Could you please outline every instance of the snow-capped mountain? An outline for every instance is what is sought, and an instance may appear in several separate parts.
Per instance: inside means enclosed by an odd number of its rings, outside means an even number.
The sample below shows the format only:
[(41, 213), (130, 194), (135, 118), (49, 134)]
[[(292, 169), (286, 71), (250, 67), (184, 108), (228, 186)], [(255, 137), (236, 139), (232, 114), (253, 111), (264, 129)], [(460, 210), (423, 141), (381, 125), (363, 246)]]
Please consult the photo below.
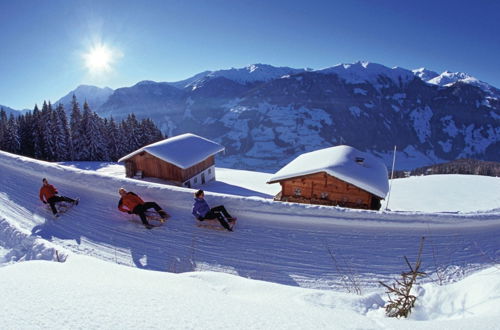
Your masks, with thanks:
[(476, 86), (480, 88), (489, 94), (493, 96), (500, 97), (500, 90), (494, 87), (489, 84), (478, 79), (466, 73), (462, 72), (456, 72), (444, 71), (443, 73), (439, 74), (429, 70), (421, 71), (422, 69), (413, 70), (413, 72), (423, 80), (430, 84), (448, 87), (458, 82), (472, 85)]
[(422, 80), (427, 82), (432, 79), (440, 75), (437, 72), (433, 71), (427, 69), (422, 67), (422, 68), (412, 70), (412, 72)]
[(397, 169), (408, 169), (466, 157), (487, 160), (500, 161), (500, 90), (467, 74), (445, 72), (441, 74), (422, 68), (411, 71), (403, 68), (390, 68), (380, 64), (364, 62), (342, 64), (321, 70), (297, 69), (257, 64), (238, 69), (206, 71), (179, 82), (142, 81), (133, 86), (121, 88), (114, 91), (88, 86), (81, 86), (61, 100), (69, 103), (74, 92), (81, 104), (86, 98), (92, 109), (103, 116), (112, 116), (119, 119), (133, 112), (140, 118), (149, 116), (169, 136), (190, 132), (215, 140), (226, 147), (226, 152), (220, 163), (225, 166), (244, 169), (276, 171), (301, 153), (340, 144), (346, 144), (382, 157), (390, 167), (394, 145), (398, 146)]
[(186, 80), (176, 83), (171, 83), (174, 87), (179, 87), (195, 89), (200, 87), (208, 81), (217, 78), (225, 78), (234, 82), (242, 84), (248, 84), (258, 82), (265, 82), (282, 77), (283, 76), (306, 71), (307, 69), (295, 69), (288, 67), (276, 67), (265, 64), (254, 64), (241, 68), (235, 68), (213, 71), (206, 71), (196, 75)]
[(97, 109), (108, 100), (109, 96), (113, 94), (113, 89), (106, 87), (102, 88), (94, 86), (88, 85), (80, 85), (74, 90), (70, 92), (66, 95), (53, 104), (56, 104), (62, 103), (68, 112), (71, 108), (71, 102), (74, 94), (82, 106), (86, 100), (91, 109)]
[(424, 69), (414, 72), (401, 68), (390, 68), (376, 63), (358, 62), (353, 64), (343, 64), (320, 70), (294, 70), (257, 65), (239, 69), (222, 70), (201, 75), (178, 88), (171, 83), (143, 82), (131, 87), (118, 89), (97, 111), (102, 115), (118, 117), (134, 112), (140, 117), (151, 116), (167, 135), (192, 132), (217, 141), (226, 147), (226, 153), (221, 161), (223, 165), (245, 169), (276, 170), (301, 153), (340, 144), (347, 144), (384, 158), (389, 165), (392, 151), (396, 144), (399, 150), (397, 166), (400, 170), (465, 157), (500, 161), (500, 99), (479, 86), (462, 81), (441, 86), (422, 80), (420, 76), (427, 79), (436, 74)]
[(364, 61), (360, 61), (352, 64), (341, 64), (328, 68), (316, 71), (325, 74), (334, 74), (338, 76), (347, 83), (352, 84), (360, 84), (368, 82), (374, 85), (374, 86), (387, 85), (387, 78), (393, 82), (391, 83), (402, 84), (407, 83), (414, 79), (414, 74), (410, 71), (399, 67), (390, 68), (376, 63), (372, 63)]

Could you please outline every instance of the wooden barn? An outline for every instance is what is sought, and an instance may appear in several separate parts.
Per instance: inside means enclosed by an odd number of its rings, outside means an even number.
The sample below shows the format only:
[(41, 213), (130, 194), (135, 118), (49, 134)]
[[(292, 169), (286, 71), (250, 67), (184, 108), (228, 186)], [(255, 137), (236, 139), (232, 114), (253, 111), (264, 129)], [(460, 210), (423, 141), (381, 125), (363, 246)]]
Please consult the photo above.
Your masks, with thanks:
[(181, 186), (190, 187), (201, 185), (210, 181), (215, 180), (215, 154), (224, 150), (224, 147), (217, 143), (199, 136), (188, 133), (166, 139), (143, 147), (123, 157), (118, 161), (125, 163), (126, 177), (151, 177), (158, 178), (169, 181), (169, 183)]
[(385, 198), (388, 192), (388, 174), (385, 164), (370, 154), (362, 152), (350, 146), (342, 145), (302, 154), (277, 172), (267, 183), (281, 183), (282, 191), (275, 196), (275, 200), (293, 202), (330, 205), (336, 205), (345, 207), (378, 210), (381, 205), (380, 201)]

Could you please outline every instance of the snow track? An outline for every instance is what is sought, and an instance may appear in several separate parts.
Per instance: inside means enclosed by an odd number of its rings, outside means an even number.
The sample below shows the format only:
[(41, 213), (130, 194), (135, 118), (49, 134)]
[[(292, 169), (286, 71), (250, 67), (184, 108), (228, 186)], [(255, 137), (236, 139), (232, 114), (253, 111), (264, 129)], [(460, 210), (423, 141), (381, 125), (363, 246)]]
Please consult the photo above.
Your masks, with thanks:
[[(316, 288), (366, 286), (377, 285), (376, 279), (387, 279), (406, 269), (402, 258), (405, 254), (412, 260), (415, 256), (421, 236), (426, 236), (423, 260), (424, 270), (428, 272), (451, 265), (460, 266), (468, 270), (485, 267), (500, 255), (500, 212), (451, 214), (361, 211), (327, 207), (281, 203), (257, 198), (206, 193), (210, 205), (224, 204), (239, 219), (235, 233), (197, 228), (191, 215), (192, 196), (193, 190), (101, 175), (94, 172), (75, 169), (0, 152), (0, 244), (9, 249), (14, 246), (2, 242), (7, 240), (4, 228), (15, 227), (36, 239), (49, 241), (51, 245), (70, 251), (129, 266), (160, 271), (181, 272), (196, 270), (215, 270), (278, 283)], [(129, 221), (134, 217), (117, 211), (118, 190), (121, 186), (140, 195), (143, 199), (156, 201), (173, 216), (163, 227), (147, 230), (138, 222)], [(43, 176), (56, 186), (61, 195), (80, 197), (80, 204), (56, 221), (37, 198)]]

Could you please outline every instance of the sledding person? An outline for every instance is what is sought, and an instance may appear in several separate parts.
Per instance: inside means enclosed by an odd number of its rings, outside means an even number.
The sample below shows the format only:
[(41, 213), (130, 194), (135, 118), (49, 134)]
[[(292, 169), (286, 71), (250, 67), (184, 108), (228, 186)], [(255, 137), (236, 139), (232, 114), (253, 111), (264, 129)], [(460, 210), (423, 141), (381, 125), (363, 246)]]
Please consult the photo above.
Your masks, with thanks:
[(217, 219), (223, 227), (229, 231), (233, 231), (229, 223), (236, 221), (236, 218), (232, 217), (227, 211), (223, 205), (210, 208), (208, 204), (204, 198), (204, 190), (198, 190), (195, 194), (194, 202), (193, 206), (192, 213), (197, 219), (197, 220), (202, 221), (206, 219), (210, 220), (213, 219)]
[(39, 196), (41, 201), (45, 204), (49, 204), (54, 215), (54, 216), (58, 217), (59, 216), (56, 206), (55, 208), (55, 203), (63, 201), (71, 203), (74, 205), (78, 205), (78, 199), (72, 199), (68, 197), (62, 196), (58, 196), (58, 191), (53, 185), (49, 184), (47, 178), (42, 179), (43, 184), (40, 189)]
[(140, 216), (142, 222), (146, 228), (151, 229), (153, 226), (148, 223), (145, 213), (149, 208), (154, 208), (157, 213), (164, 219), (166, 219), (168, 215), (157, 203), (153, 202), (144, 202), (139, 196), (132, 192), (127, 192), (124, 188), (120, 188), (119, 193), (121, 197), (118, 204), (118, 209), (123, 212), (127, 212), (129, 214), (136, 214)]

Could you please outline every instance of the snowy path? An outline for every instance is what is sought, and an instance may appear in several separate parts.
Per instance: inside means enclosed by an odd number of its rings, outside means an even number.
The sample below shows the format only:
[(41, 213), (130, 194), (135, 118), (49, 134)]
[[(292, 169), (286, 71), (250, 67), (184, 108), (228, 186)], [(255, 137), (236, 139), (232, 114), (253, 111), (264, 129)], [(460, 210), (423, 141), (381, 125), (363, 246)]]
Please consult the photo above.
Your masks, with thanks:
[[(500, 213), (442, 214), (422, 214), (405, 212), (385, 213), (336, 209), (324, 207), (277, 203), (257, 198), (247, 198), (224, 195), (208, 195), (207, 200), (212, 205), (223, 204), (240, 219), (234, 233), (197, 228), (190, 213), (192, 190), (110, 177), (90, 172), (34, 161), (0, 152), (1, 185), (0, 190), (0, 216), (13, 225), (71, 251), (130, 266), (160, 271), (181, 272), (195, 270), (215, 270), (272, 282), (318, 288), (352, 286), (352, 280), (342, 281), (351, 276), (363, 286), (377, 286), (376, 279), (386, 279), (404, 270), (403, 255), (414, 259), (421, 235), (427, 237), (423, 260), (425, 270), (432, 272), (438, 267), (454, 265), (471, 269), (485, 266), (500, 255)], [(147, 232), (139, 223), (128, 221), (131, 216), (119, 212), (116, 208), (119, 197), (117, 191), (121, 185), (137, 193), (145, 200), (155, 200), (173, 216), (165, 226)], [(54, 219), (37, 199), (42, 177), (47, 177), (63, 195), (81, 197), (80, 205), (58, 220)]]

